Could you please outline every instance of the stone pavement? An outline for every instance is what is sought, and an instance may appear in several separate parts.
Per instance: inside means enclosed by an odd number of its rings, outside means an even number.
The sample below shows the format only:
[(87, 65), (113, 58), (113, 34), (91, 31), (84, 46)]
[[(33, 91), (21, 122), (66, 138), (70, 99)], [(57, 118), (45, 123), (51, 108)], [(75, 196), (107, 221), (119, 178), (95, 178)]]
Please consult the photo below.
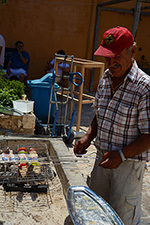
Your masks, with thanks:
[[(147, 163), (147, 169), (145, 170), (144, 181), (143, 179), (142, 198), (142, 208), (141, 225), (150, 225), (150, 163)], [(91, 109), (91, 104), (84, 104), (82, 107), (81, 121), (80, 128), (80, 132), (86, 132), (87, 129), (93, 118), (94, 114), (94, 112), (92, 108)], [(96, 152), (96, 150), (93, 144), (89, 147), (88, 152), (89, 156), (89, 162), (78, 163), (78, 166), (82, 174), (85, 179), (85, 181), (87, 177), (90, 173), (94, 163), (94, 156), (95, 156), (94, 152)], [(72, 145), (73, 146), (68, 146), (69, 151), (73, 152), (73, 147), (76, 140), (77, 142), (77, 139), (75, 139)], [(74, 122), (73, 129), (74, 130), (76, 130), (75, 126), (75, 122)], [(76, 121), (76, 117), (75, 119), (74, 121)]]

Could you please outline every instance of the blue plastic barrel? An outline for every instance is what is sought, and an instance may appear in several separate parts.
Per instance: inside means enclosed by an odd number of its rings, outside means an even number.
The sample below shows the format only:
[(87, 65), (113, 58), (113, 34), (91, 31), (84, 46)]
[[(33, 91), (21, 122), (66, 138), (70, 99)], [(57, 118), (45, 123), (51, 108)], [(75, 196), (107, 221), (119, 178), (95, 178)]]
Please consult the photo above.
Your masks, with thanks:
[[(32, 89), (32, 99), (34, 102), (34, 113), (38, 119), (42, 121), (42, 123), (47, 124), (49, 108), (49, 103), (51, 91), (53, 75), (50, 72), (40, 79), (32, 80), (28, 80), (27, 83), (28, 87)], [(51, 104), (50, 121), (50, 122), (53, 121), (54, 117), (55, 109), (55, 104)], [(55, 83), (54, 85), (55, 89), (55, 90), (59, 88), (59, 85)], [(52, 93), (52, 99), (54, 102), (54, 93)]]

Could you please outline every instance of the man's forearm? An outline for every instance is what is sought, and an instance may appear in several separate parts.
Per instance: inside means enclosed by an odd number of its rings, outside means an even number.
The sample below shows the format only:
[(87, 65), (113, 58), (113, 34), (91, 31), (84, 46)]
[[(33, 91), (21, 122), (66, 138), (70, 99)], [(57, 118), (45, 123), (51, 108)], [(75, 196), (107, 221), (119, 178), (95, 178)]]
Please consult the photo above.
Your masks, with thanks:
[(95, 115), (90, 126), (89, 127), (87, 132), (86, 133), (87, 137), (88, 135), (89, 141), (91, 141), (96, 137), (97, 133), (97, 122), (96, 115)]
[(11, 61), (9, 61), (7, 65), (7, 71), (10, 71)]
[(28, 61), (29, 60), (25, 58), (22, 54), (23, 53), (18, 53), (23, 64), (26, 64)]
[(97, 124), (96, 115), (93, 119), (93, 120), (90, 126), (89, 127), (88, 131), (86, 133), (80, 140), (75, 143), (74, 150), (75, 155), (82, 154), (84, 154), (88, 151), (86, 150), (90, 145), (92, 140), (96, 137), (97, 131)]
[(146, 151), (150, 149), (150, 134), (143, 134), (139, 136), (136, 141), (135, 141), (126, 147), (122, 148), (124, 149), (122, 150), (125, 157), (126, 158), (131, 158), (136, 155), (141, 154), (141, 153)]

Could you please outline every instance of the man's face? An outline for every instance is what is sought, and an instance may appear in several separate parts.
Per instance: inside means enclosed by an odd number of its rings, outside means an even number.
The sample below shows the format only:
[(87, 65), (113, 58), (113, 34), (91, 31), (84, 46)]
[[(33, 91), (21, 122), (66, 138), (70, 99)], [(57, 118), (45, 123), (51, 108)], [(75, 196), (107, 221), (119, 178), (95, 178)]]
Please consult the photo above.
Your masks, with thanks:
[(17, 51), (22, 52), (24, 49), (24, 45), (22, 43), (18, 43), (16, 47), (17, 49)]
[(126, 75), (129, 71), (132, 65), (132, 58), (134, 55), (135, 51), (134, 50), (136, 49), (133, 49), (134, 47), (130, 49), (126, 49), (121, 52), (120, 55), (119, 55), (115, 57), (110, 58), (106, 57), (105, 58), (107, 66), (112, 74), (112, 75), (116, 77), (120, 77)]

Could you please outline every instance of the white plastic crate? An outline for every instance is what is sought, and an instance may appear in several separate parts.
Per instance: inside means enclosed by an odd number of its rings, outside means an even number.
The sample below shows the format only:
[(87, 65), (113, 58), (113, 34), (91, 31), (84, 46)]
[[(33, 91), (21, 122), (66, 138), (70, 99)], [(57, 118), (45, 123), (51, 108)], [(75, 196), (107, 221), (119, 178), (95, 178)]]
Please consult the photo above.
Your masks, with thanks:
[(22, 112), (25, 113), (33, 112), (34, 101), (23, 100), (19, 99), (21, 100), (17, 100), (13, 101), (13, 108)]

